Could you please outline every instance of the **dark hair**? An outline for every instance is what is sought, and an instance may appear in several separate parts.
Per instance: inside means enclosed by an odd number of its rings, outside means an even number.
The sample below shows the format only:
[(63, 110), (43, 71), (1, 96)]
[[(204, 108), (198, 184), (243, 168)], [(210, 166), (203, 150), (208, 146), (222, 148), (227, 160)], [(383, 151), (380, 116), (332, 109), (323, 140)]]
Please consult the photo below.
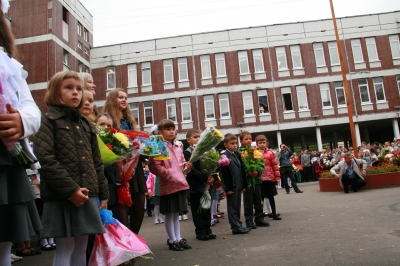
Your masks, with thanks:
[(237, 140), (237, 138), (234, 134), (230, 133), (227, 133), (224, 137), (224, 143), (227, 143), (232, 140)]
[(158, 124), (158, 130), (162, 130), (168, 128), (174, 128), (175, 130), (175, 125), (174, 121), (173, 121), (169, 119), (165, 119), (161, 120)]
[(8, 23), (6, 18), (5, 15), (1, 9), (2, 3), (2, 1), (0, 0), (0, 46), (2, 46), (3, 47), (5, 52), (12, 56), (13, 58), (18, 59), (18, 53), (17, 48), (14, 41), (14, 37), (12, 33), (11, 28)]
[(200, 134), (200, 131), (195, 129), (190, 129), (186, 134), (186, 138), (189, 138), (193, 135), (197, 133)]
[(256, 136), (255, 140), (257, 144), (259, 141), (264, 141), (268, 142), (268, 140), (266, 136), (264, 135), (259, 135), (257, 136)]
[(243, 130), (242, 130), (239, 135), (240, 140), (241, 142), (246, 135), (250, 135), (251, 137), (251, 133), (249, 131)]

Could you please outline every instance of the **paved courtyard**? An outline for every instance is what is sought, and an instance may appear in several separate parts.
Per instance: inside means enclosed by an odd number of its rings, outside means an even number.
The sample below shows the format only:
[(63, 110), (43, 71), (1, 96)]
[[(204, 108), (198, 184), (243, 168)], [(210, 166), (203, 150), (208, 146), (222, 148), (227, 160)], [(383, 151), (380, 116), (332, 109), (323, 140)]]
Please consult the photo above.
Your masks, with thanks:
[[(139, 259), (135, 266), (162, 265), (282, 265), (400, 265), (400, 187), (383, 189), (368, 190), (347, 194), (335, 192), (319, 192), (318, 182), (298, 184), (304, 194), (297, 194), (292, 191), (289, 195), (282, 190), (278, 190), (279, 195), (275, 197), (278, 211), (282, 216), (282, 221), (275, 221), (269, 218), (265, 219), (272, 224), (266, 228), (258, 228), (245, 235), (232, 235), (229, 226), (228, 220), (224, 219), (212, 229), (218, 239), (203, 242), (195, 239), (193, 223), (191, 219), (181, 222), (181, 231), (182, 237), (186, 238), (193, 249), (180, 252), (169, 251), (166, 242), (167, 237), (164, 225), (154, 225), (152, 218), (146, 216), (140, 233), (147, 241), (149, 246), (153, 252), (153, 259)], [(51, 265), (54, 252), (50, 251), (38, 256), (26, 257), (20, 262), (13, 264), (19, 266)], [(220, 210), (226, 212), (226, 200), (221, 202)]]

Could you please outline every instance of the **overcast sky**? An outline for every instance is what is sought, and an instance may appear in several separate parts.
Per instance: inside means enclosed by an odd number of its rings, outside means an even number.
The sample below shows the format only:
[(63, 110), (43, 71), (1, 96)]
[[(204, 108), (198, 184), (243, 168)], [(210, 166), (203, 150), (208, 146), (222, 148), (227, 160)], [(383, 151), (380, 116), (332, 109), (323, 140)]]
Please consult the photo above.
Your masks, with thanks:
[[(329, 0), (215, 0), (100, 0), (79, 0), (93, 16), (94, 26), (94, 46), (100, 46), (188, 34), (246, 27), (332, 18)], [(336, 17), (341, 17), (386, 12), (400, 10), (400, 0), (333, 0)]]

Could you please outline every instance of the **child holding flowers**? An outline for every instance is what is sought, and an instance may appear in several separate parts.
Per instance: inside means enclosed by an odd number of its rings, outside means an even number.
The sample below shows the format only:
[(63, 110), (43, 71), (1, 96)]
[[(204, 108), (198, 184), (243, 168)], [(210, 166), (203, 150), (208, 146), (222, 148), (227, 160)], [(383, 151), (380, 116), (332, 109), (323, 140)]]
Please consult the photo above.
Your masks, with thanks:
[(275, 220), (281, 220), (280, 215), (276, 213), (276, 209), (274, 197), (277, 195), (276, 184), (280, 179), (280, 173), (277, 160), (276, 161), (276, 156), (273, 151), (268, 148), (268, 140), (266, 136), (262, 135), (258, 135), (256, 138), (257, 149), (262, 150), (262, 157), (265, 164), (265, 168), (262, 174), (262, 186), (261, 184), (262, 196), (264, 198), (268, 198), (272, 211), (272, 218)]
[[(240, 134), (241, 147), (239, 150), (241, 153), (243, 162), (245, 166), (247, 177), (248, 186), (247, 190), (243, 194), (244, 214), (246, 221), (246, 227), (254, 229), (258, 226), (263, 227), (269, 226), (269, 223), (263, 221), (263, 212), (261, 194), (261, 175), (264, 171), (264, 162), (261, 156), (261, 152), (251, 147), (252, 139), (250, 132), (243, 130)], [(252, 210), (254, 205), (254, 211)]]
[(179, 213), (187, 213), (186, 190), (190, 189), (182, 170), (186, 167), (189, 172), (192, 167), (192, 163), (186, 163), (182, 150), (175, 142), (175, 123), (171, 120), (165, 119), (158, 122), (158, 133), (164, 137), (170, 157), (168, 160), (155, 160), (151, 156), (148, 163), (150, 171), (154, 174), (159, 177), (160, 212), (165, 214), (165, 226), (169, 238), (167, 242), (170, 250), (179, 251), (192, 248), (188, 245), (186, 239), (181, 238), (180, 232)]
[[(41, 196), (44, 202), (42, 221), (43, 225), (42, 237), (57, 237), (57, 247), (53, 261), (53, 265), (86, 265), (85, 251), (89, 234), (103, 234), (104, 230), (99, 213), (99, 209), (107, 208), (108, 191), (107, 182), (104, 173), (96, 135), (97, 130), (94, 124), (80, 114), (79, 110), (85, 102), (85, 96), (82, 92), (82, 80), (76, 72), (70, 71), (65, 71), (55, 74), (50, 80), (44, 101), (49, 110), (42, 117), (41, 126), (34, 140), (34, 149), (41, 165)], [(102, 200), (99, 207), (97, 203), (97, 196)]]

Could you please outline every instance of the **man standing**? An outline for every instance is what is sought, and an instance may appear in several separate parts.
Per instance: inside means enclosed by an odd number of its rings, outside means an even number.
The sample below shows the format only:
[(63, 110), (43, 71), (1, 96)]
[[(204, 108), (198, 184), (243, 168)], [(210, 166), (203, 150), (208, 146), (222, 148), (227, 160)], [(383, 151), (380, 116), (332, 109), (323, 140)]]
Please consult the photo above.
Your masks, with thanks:
[(301, 157), (301, 164), (303, 168), (304, 172), (304, 177), (306, 182), (308, 182), (310, 181), (311, 171), (311, 165), (310, 161), (311, 161), (310, 155), (307, 150), (304, 150), (304, 152), (302, 156)]
[[(345, 153), (345, 160), (340, 162), (330, 170), (333, 175), (340, 178), (340, 182), (344, 189), (344, 193), (349, 193), (348, 186), (350, 184), (354, 192), (358, 192), (358, 189), (367, 184), (363, 177), (367, 176), (366, 175), (366, 169), (367, 165), (365, 160), (361, 159), (354, 159), (352, 153)], [(360, 165), (362, 165), (363, 169), (362, 174), (358, 167)], [(336, 172), (337, 171), (340, 173), (336, 174)]]
[(282, 185), (285, 189), (287, 194), (291, 193), (290, 192), (290, 188), (287, 181), (287, 178), (290, 178), (292, 187), (293, 187), (295, 192), (298, 193), (303, 193), (303, 191), (299, 190), (299, 189), (295, 180), (293, 172), (293, 167), (291, 162), (290, 159), (293, 154), (293, 153), (285, 144), (281, 144), (280, 147), (280, 151), (277, 157), (278, 157), (278, 161), (280, 164), (280, 170)]

